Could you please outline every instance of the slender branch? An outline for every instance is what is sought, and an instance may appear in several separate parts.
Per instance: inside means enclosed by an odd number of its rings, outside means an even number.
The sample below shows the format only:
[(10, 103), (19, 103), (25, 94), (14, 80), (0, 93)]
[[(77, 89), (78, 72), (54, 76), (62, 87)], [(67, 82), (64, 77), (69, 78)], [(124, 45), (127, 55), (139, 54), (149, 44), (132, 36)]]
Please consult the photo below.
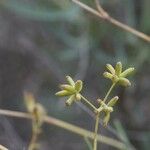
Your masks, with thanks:
[(117, 83), (113, 83), (109, 90), (108, 91), (103, 101), (106, 102), (107, 99), (113, 89), (116, 84)]
[[(66, 122), (49, 116), (50, 117), (46, 116), (45, 115), (44, 122), (45, 122), (51, 125), (55, 125), (56, 126), (67, 130), (71, 132), (79, 135), (85, 137), (92, 139), (94, 139), (94, 133), (90, 131), (83, 129), (79, 127)], [(97, 135), (97, 139), (98, 141), (103, 143), (109, 145), (118, 149), (122, 149), (126, 148), (126, 145), (125, 144), (121, 142), (105, 136), (99, 135)], [(30, 114), (16, 111), (13, 111), (0, 109), (0, 115), (4, 115), (10, 117), (20, 118), (27, 119), (32, 119), (32, 116)]]
[[(97, 150), (97, 137), (99, 124), (100, 116), (100, 112), (101, 111), (97, 112), (96, 119), (95, 127), (94, 138), (93, 146), (93, 150)], [(103, 102), (106, 102), (107, 99), (113, 89), (116, 84), (117, 83), (113, 83), (110, 88), (106, 94), (105, 98), (104, 98)], [(102, 107), (100, 106), (98, 109), (99, 109)]]
[(36, 144), (38, 137), (38, 132), (34, 131), (32, 131), (32, 135), (31, 139), (28, 150), (34, 150), (36, 146)]
[(40, 127), (38, 127), (35, 123), (33, 119), (32, 120), (32, 136), (30, 141), (28, 150), (35, 150), (37, 146), (37, 142), (39, 134), (40, 134)]
[(127, 25), (122, 23), (108, 15), (108, 17), (104, 17), (100, 12), (94, 9), (83, 3), (78, 0), (71, 0), (82, 8), (96, 16), (97, 16), (102, 19), (122, 29), (133, 34), (142, 39), (150, 43), (150, 36), (143, 33), (139, 31), (138, 31), (135, 29)]
[(93, 108), (95, 112), (97, 109), (92, 103), (83, 96), (81, 94), (81, 97), (84, 101), (85, 102), (92, 108)]
[(97, 113), (96, 118), (95, 128), (94, 135), (93, 148), (93, 150), (97, 150), (97, 140), (98, 130), (100, 117), (100, 113)]
[(109, 16), (107, 12), (104, 10), (100, 4), (99, 0), (95, 0), (95, 2), (97, 9), (101, 15), (105, 18), (107, 18)]

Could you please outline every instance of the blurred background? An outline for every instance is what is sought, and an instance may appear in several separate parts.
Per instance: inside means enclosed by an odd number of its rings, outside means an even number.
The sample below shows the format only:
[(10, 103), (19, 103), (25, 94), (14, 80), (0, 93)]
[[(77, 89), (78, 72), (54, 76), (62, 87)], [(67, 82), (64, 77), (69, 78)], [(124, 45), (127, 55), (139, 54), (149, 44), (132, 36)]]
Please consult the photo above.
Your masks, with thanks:
[[(122, 88), (116, 88), (115, 92), (121, 97), (113, 114), (108, 128), (101, 127), (101, 133), (124, 142), (131, 148), (139, 150), (150, 150), (150, 55), (150, 44), (141, 40), (129, 33), (123, 31), (107, 23), (84, 11), (69, 0), (1, 0), (0, 3), (0, 105), (2, 109), (6, 109), (22, 111), (26, 111), (23, 99), (23, 91), (27, 90), (33, 93), (38, 101), (45, 106), (49, 115), (93, 131), (94, 125), (94, 119), (90, 110), (85, 107), (81, 104), (75, 105), (66, 109), (64, 99), (59, 99), (53, 94), (59, 90), (57, 86), (65, 81), (65, 75), (70, 75), (75, 79), (82, 79), (84, 82), (83, 94), (90, 99), (96, 105), (96, 98), (103, 97), (111, 83), (102, 77), (106, 63), (110, 63), (114, 64), (118, 61), (122, 62), (125, 68), (133, 65), (136, 69), (135, 75), (131, 78), (132, 86), (126, 89)], [(112, 16), (120, 21), (133, 27), (147, 34), (150, 34), (150, 0), (101, 0), (101, 4)], [(31, 123), (27, 120), (7, 118), (0, 116), (0, 143), (7, 146), (11, 150), (21, 150), (26, 149), (31, 136)], [(44, 125), (42, 134), (38, 142), (42, 145), (42, 150), (75, 150), (88, 149), (84, 139), (78, 136), (57, 127), (53, 126)], [(82, 0), (91, 7), (95, 7), (93, 0)], [(101, 145), (101, 148), (107, 150), (113, 150), (113, 148), (106, 145)]]

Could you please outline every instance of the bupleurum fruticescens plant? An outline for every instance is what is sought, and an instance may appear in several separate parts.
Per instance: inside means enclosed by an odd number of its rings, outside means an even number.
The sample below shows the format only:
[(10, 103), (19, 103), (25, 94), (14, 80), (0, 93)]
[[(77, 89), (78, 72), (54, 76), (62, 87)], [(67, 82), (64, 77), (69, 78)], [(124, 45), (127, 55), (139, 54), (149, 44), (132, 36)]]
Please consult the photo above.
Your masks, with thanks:
[(101, 116), (103, 123), (104, 126), (108, 126), (107, 125), (110, 119), (110, 116), (114, 109), (114, 107), (119, 98), (118, 96), (108, 99), (110, 95), (110, 94), (116, 85), (125, 86), (123, 87), (131, 86), (131, 82), (127, 79), (127, 76), (134, 72), (134, 68), (129, 68), (124, 71), (122, 71), (122, 63), (118, 61), (114, 68), (111, 64), (107, 64), (106, 67), (108, 71), (104, 72), (104, 77), (111, 80), (112, 84), (110, 88), (103, 99), (98, 99), (99, 106), (98, 107), (94, 106), (91, 102), (82, 95), (81, 92), (83, 86), (83, 82), (81, 80), (77, 80), (76, 83), (70, 76), (66, 76), (67, 84), (64, 84), (60, 85), (61, 91), (57, 92), (56, 95), (62, 97), (67, 97), (66, 104), (67, 106), (71, 106), (74, 102), (81, 101), (83, 100), (88, 106), (92, 108), (95, 113), (96, 122), (95, 125), (94, 135), (93, 146), (93, 150), (97, 150), (97, 137), (99, 124), (100, 118)]

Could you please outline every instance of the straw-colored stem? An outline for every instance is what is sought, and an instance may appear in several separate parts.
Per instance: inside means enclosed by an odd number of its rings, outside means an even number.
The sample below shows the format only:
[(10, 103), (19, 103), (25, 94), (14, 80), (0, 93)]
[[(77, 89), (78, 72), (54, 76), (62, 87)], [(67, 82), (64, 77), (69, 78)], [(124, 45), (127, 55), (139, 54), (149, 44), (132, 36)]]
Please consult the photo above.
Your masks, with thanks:
[(150, 43), (150, 36), (143, 33), (139, 31), (138, 31), (135, 29), (125, 24), (120, 22), (109, 15), (105, 16), (99, 12), (100, 11), (94, 9), (83, 3), (78, 0), (71, 0), (82, 8), (96, 16), (116, 26), (124, 30), (125, 31), (129, 32), (142, 39)]
[[(52, 117), (50, 116), (45, 116), (44, 121), (45, 122), (51, 125), (53, 125), (64, 129), (71, 132), (79, 135), (83, 137), (88, 137), (86, 138), (94, 139), (94, 133), (90, 131), (83, 129), (79, 127), (66, 122)], [(103, 143), (109, 145), (118, 149), (122, 149), (126, 148), (126, 145), (123, 143), (119, 141), (105, 136), (99, 135), (97, 135), (97, 139), (98, 141)], [(32, 116), (30, 114), (16, 111), (13, 111), (0, 109), (0, 115), (4, 115), (10, 117), (20, 118), (27, 119), (32, 119)]]
[(108, 15), (106, 11), (104, 10), (100, 4), (99, 0), (95, 0), (95, 2), (97, 9), (102, 16), (107, 17), (108, 17)]

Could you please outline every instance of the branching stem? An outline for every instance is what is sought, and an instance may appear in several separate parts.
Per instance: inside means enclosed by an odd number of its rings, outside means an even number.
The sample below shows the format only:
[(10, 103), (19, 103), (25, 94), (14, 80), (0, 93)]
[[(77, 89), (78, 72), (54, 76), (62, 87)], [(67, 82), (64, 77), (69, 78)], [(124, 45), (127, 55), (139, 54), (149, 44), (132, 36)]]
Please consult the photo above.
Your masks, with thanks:
[(81, 98), (85, 101), (84, 102), (90, 106), (95, 112), (97, 109), (90, 101), (83, 96), (81, 94)]
[[(97, 112), (96, 117), (95, 129), (94, 136), (93, 149), (93, 150), (97, 150), (97, 137), (99, 124), (100, 116), (100, 112)], [(104, 98), (103, 102), (107, 102), (106, 101), (108, 97), (112, 91), (116, 84), (117, 83), (113, 83), (110, 88), (106, 94), (105, 98)]]
[(99, 0), (95, 0), (95, 2), (97, 9), (101, 15), (105, 18), (107, 18), (109, 16), (107, 12), (104, 10), (100, 4)]
[(94, 9), (83, 3), (78, 0), (71, 0), (82, 8), (96, 16), (116, 26), (117, 27), (118, 27), (124, 30), (125, 31), (126, 31), (133, 34), (138, 37), (150, 43), (150, 36), (143, 33), (125, 24), (120, 22), (112, 17), (108, 14), (108, 16), (104, 16), (104, 15), (100, 13), (100, 11)]

